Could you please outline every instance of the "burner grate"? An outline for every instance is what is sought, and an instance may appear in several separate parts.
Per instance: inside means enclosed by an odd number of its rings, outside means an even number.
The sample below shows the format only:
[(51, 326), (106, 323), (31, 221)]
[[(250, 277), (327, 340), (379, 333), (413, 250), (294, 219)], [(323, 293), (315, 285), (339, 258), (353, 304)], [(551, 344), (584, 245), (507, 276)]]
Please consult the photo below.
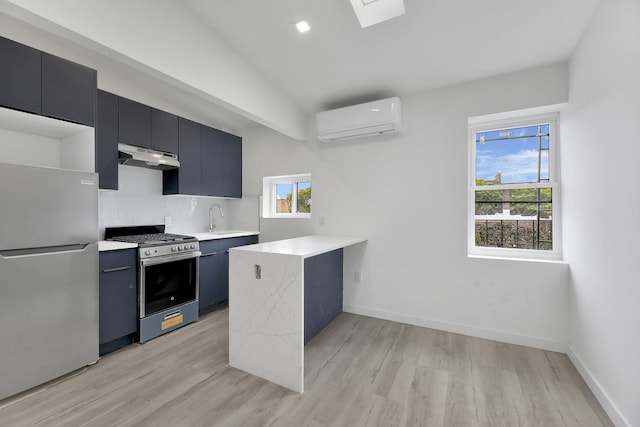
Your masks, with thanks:
[(123, 236), (115, 236), (109, 239), (110, 240), (124, 242), (128, 243), (147, 244), (172, 243), (197, 240), (193, 236), (165, 233), (150, 233), (152, 234), (147, 234)]

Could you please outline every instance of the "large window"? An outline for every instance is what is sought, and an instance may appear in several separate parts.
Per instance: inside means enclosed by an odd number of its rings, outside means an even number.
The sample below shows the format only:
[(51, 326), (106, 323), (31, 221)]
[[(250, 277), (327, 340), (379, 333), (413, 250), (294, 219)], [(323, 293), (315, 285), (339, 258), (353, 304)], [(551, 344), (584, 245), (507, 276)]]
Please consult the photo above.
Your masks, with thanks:
[(295, 175), (268, 177), (263, 178), (263, 217), (282, 218), (310, 218), (311, 214), (312, 199), (311, 196), (312, 186), (311, 175), (307, 174)]
[(560, 258), (558, 216), (558, 185), (556, 169), (557, 114), (534, 117), (472, 124), (470, 128), (471, 159), (470, 168), (469, 250), (470, 254), (542, 258)]

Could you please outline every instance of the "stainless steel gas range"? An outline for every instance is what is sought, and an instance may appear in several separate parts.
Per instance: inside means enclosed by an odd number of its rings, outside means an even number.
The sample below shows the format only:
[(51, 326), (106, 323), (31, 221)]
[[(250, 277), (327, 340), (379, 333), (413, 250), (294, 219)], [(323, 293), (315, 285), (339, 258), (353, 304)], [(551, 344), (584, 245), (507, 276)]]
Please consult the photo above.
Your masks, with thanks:
[(138, 336), (141, 343), (198, 320), (199, 264), (200, 253), (198, 240), (191, 236), (164, 233), (164, 226), (142, 226), (107, 229), (104, 237), (109, 240), (138, 244), (138, 279), (139, 323)]

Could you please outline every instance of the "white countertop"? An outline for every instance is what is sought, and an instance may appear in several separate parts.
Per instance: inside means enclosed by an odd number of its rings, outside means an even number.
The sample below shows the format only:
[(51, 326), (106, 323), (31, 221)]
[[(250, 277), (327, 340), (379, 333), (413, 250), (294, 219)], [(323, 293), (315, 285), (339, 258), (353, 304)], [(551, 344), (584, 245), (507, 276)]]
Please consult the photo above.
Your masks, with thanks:
[(257, 252), (290, 255), (295, 255), (306, 258), (367, 241), (367, 237), (355, 236), (316, 235), (302, 237), (238, 247), (230, 249), (232, 251), (240, 251)]
[(200, 241), (201, 241), (230, 238), (238, 237), (242, 237), (255, 235), (259, 235), (260, 233), (256, 231), (234, 230), (217, 230), (219, 231), (196, 233), (183, 233), (196, 237)]
[(136, 248), (139, 246), (135, 243), (130, 243), (111, 241), (98, 241), (98, 247), (100, 252), (118, 250)]

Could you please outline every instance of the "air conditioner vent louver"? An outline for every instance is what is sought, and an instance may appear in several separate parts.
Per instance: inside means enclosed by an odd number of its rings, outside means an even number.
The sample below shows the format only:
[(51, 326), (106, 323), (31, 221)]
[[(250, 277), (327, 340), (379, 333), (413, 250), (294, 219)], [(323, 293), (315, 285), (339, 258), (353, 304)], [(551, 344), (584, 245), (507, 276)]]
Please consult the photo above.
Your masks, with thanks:
[(325, 142), (337, 141), (347, 139), (393, 133), (401, 130), (401, 104), (399, 98), (395, 97), (317, 113), (316, 119), (318, 140)]

